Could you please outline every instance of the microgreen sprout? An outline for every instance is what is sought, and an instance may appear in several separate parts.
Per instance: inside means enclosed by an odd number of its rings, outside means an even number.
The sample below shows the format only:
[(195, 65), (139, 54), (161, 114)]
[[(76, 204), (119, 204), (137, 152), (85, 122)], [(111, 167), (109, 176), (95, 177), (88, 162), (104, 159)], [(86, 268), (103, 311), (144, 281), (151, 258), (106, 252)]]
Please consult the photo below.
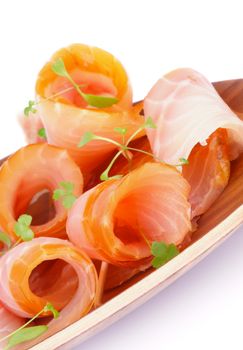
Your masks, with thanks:
[(157, 241), (153, 242), (151, 248), (151, 252), (154, 257), (152, 261), (152, 266), (157, 269), (179, 254), (179, 251), (177, 247), (173, 244), (167, 244), (163, 242), (155, 242)]
[[(36, 107), (41, 104), (54, 99), (55, 98), (60, 96), (65, 93), (76, 89), (74, 88), (76, 87), (72, 86), (61, 90), (54, 94), (46, 98), (44, 98), (38, 101), (29, 101), (27, 106), (24, 109), (24, 114), (27, 118), (28, 117), (30, 113), (31, 113), (35, 114), (37, 111), (37, 109), (33, 107)], [(84, 87), (87, 85), (85, 84), (81, 84), (77, 86), (80, 88), (80, 87)]]
[(34, 237), (34, 233), (30, 227), (32, 221), (32, 217), (30, 215), (24, 214), (20, 216), (14, 226), (14, 231), (17, 237), (18, 236), (21, 240), (25, 241), (29, 241), (33, 239)]
[(118, 175), (112, 176), (110, 178), (109, 173), (109, 172), (117, 159), (123, 152), (123, 150), (120, 150), (113, 158), (109, 165), (108, 166), (103, 172), (100, 176), (100, 179), (103, 181), (118, 179), (122, 178), (122, 175), (116, 174)]
[[(58, 92), (46, 98), (42, 99), (39, 101), (29, 101), (28, 106), (24, 108), (24, 114), (27, 118), (28, 117), (30, 112), (35, 113), (37, 112), (37, 109), (33, 108), (38, 106), (38, 105), (51, 100), (69, 91), (74, 90), (74, 88), (72, 85), (71, 87), (61, 90)], [(83, 83), (82, 85), (78, 85), (80, 86), (84, 86)]]
[(95, 139), (95, 135), (91, 132), (85, 132), (83, 136), (83, 137), (78, 145), (79, 149), (80, 148), (84, 146), (91, 141)]
[(47, 303), (43, 309), (44, 312), (46, 312), (50, 311), (53, 315), (54, 319), (57, 319), (59, 317), (59, 313), (54, 307), (51, 303)]
[(157, 128), (153, 121), (151, 117), (148, 117), (142, 125), (126, 140), (125, 139), (127, 132), (127, 128), (117, 127), (113, 130), (118, 133), (122, 136), (122, 144), (116, 141), (108, 138), (96, 135), (91, 132), (85, 132), (78, 145), (79, 149), (88, 143), (93, 140), (97, 140), (104, 141), (114, 144), (119, 150), (118, 152), (111, 161), (107, 168), (103, 172), (100, 177), (101, 181), (105, 181), (113, 179), (118, 179), (122, 177), (122, 175), (117, 175), (110, 177), (109, 172), (117, 159), (122, 154), (130, 161), (131, 158), (128, 151), (136, 151), (147, 154), (154, 158), (154, 155), (148, 152), (130, 147), (129, 148), (129, 144), (140, 132), (146, 128)]
[(189, 160), (184, 158), (179, 158), (179, 161), (181, 165), (189, 165)]
[(156, 129), (157, 127), (152, 118), (150, 117), (148, 117), (145, 122), (143, 126), (145, 128), (149, 128)]
[(119, 133), (122, 137), (122, 143), (125, 144), (125, 136), (127, 133), (127, 128), (116, 127), (115, 129), (114, 127), (114, 131)]
[(91, 132), (88, 131), (83, 134), (83, 136), (78, 145), (79, 148), (81, 148), (91, 141), (94, 140), (104, 141), (113, 144), (119, 148), (123, 147), (123, 145), (111, 139), (104, 137), (96, 135)]
[(20, 243), (23, 241), (29, 241), (33, 239), (34, 237), (34, 233), (30, 227), (32, 221), (32, 217), (30, 215), (24, 214), (18, 217), (18, 219), (14, 226), (14, 232), (18, 239), (13, 243), (7, 233), (1, 231), (0, 234), (0, 242), (1, 242), (5, 245), (7, 249), (1, 251), (0, 256), (4, 255), (7, 251), (15, 247)]
[(153, 257), (152, 262), (152, 266), (157, 269), (158, 268), (162, 266), (177, 255), (179, 254), (179, 251), (177, 247), (173, 243), (169, 244), (167, 244), (163, 242), (159, 242), (155, 241), (151, 242), (149, 240), (143, 232), (142, 230), (139, 230), (140, 233), (148, 247)]
[(114, 128), (114, 131), (118, 132), (119, 134), (124, 135), (127, 133), (127, 128), (116, 127), (118, 128)]
[(77, 83), (76, 83), (68, 72), (62, 59), (63, 58), (58, 58), (52, 65), (52, 71), (57, 75), (66, 78), (73, 86), (82, 98), (86, 101), (89, 106), (91, 106), (99, 108), (104, 108), (109, 107), (117, 103), (118, 99), (114, 97), (100, 96), (95, 95), (91, 94), (87, 94), (83, 92), (82, 91)]
[(56, 202), (58, 200), (62, 200), (62, 202), (63, 206), (67, 209), (70, 209), (76, 200), (78, 198), (74, 195), (73, 190), (74, 192), (74, 184), (70, 182), (66, 181), (62, 181), (61, 183), (60, 181), (60, 188), (54, 190), (52, 199), (53, 198)]
[(23, 325), (19, 328), (6, 336), (4, 338), (0, 339), (0, 343), (3, 341), (8, 339), (7, 345), (4, 348), (4, 350), (8, 350), (16, 346), (17, 345), (36, 338), (43, 334), (44, 333), (48, 330), (48, 326), (46, 325), (42, 325), (27, 327), (30, 324), (43, 313), (50, 312), (52, 313), (54, 318), (58, 318), (59, 317), (59, 313), (54, 307), (51, 303), (47, 303), (36, 315)]
[(36, 104), (36, 102), (31, 100), (28, 102), (28, 106), (24, 108), (24, 114), (27, 118), (28, 117), (30, 113), (36, 113), (37, 111), (34, 107)]
[(7, 350), (8, 350), (14, 347), (19, 344), (32, 340), (38, 337), (44, 333), (48, 330), (48, 326), (44, 325), (40, 325), (38, 326), (34, 326), (20, 329), (14, 333), (9, 338), (7, 345), (2, 349)]
[(179, 158), (179, 163), (177, 164), (175, 164), (172, 166), (179, 167), (186, 165), (189, 165), (189, 160), (184, 158)]
[(45, 128), (40, 128), (38, 131), (38, 136), (41, 138), (46, 139), (46, 132)]

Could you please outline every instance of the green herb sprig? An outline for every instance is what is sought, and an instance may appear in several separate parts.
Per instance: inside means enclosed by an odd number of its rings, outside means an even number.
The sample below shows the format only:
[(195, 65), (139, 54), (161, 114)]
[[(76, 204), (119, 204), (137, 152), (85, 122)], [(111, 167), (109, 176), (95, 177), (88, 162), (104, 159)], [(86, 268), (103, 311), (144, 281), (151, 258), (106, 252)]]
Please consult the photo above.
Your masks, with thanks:
[(18, 219), (14, 226), (14, 232), (18, 238), (18, 239), (14, 244), (11, 240), (8, 234), (4, 232), (0, 231), (0, 242), (2, 242), (6, 248), (5, 250), (1, 251), (0, 256), (4, 255), (7, 251), (13, 248), (23, 241), (29, 241), (33, 239), (34, 237), (34, 233), (30, 227), (32, 221), (32, 217), (30, 215), (24, 214), (18, 218)]
[(184, 158), (179, 158), (180, 165), (189, 165), (189, 160)]
[(167, 244), (163, 242), (156, 242), (156, 241), (152, 243), (151, 248), (151, 252), (154, 257), (152, 261), (152, 266), (157, 269), (158, 268), (162, 266), (170, 260), (179, 254), (179, 251), (177, 247), (173, 244)]
[(74, 184), (70, 182), (66, 181), (63, 181), (59, 184), (60, 186), (61, 187), (55, 190), (54, 190), (52, 198), (56, 201), (58, 200), (62, 200), (62, 202), (63, 206), (67, 209), (70, 209), (76, 200), (78, 198), (74, 195), (73, 190), (74, 192)]
[(179, 251), (177, 247), (173, 243), (169, 244), (167, 244), (164, 242), (160, 242), (154, 241), (151, 243), (141, 229), (139, 231), (146, 244), (147, 244), (153, 257), (151, 264), (156, 269), (162, 266), (170, 260), (179, 254)]
[(24, 112), (25, 116), (29, 116), (30, 113), (34, 113), (33, 114), (37, 112), (37, 110), (33, 107), (36, 106), (36, 102), (31, 100), (28, 102), (28, 106), (24, 108)]
[[(162, 160), (155, 156), (151, 153), (140, 149), (134, 148), (129, 146), (130, 142), (143, 130), (147, 128), (151, 128), (155, 129), (156, 127), (151, 117), (148, 117), (142, 125), (125, 141), (125, 135), (128, 133), (126, 128), (115, 127), (114, 131), (119, 133), (122, 137), (122, 144), (112, 139), (96, 135), (91, 132), (86, 132), (81, 139), (77, 147), (82, 148), (90, 142), (94, 140), (98, 140), (108, 142), (116, 146), (119, 150), (113, 158), (107, 168), (103, 172), (100, 176), (100, 179), (103, 181), (114, 179), (118, 179), (122, 177), (122, 175), (109, 176), (109, 172), (117, 159), (122, 153), (129, 161), (130, 159), (126, 156), (126, 152), (130, 151), (134, 151), (142, 153), (151, 157), (160, 162), (164, 163)], [(189, 163), (186, 159), (180, 157), (180, 163), (173, 166), (180, 166), (185, 165)]]
[(87, 94), (81, 91), (81, 90), (79, 86), (72, 78), (69, 73), (68, 73), (63, 60), (61, 59), (63, 58), (58, 58), (53, 64), (51, 68), (54, 73), (59, 76), (66, 78), (73, 86), (82, 98), (86, 101), (89, 106), (91, 106), (99, 108), (104, 108), (109, 107), (117, 103), (118, 99), (114, 97), (99, 96), (91, 94)]
[[(72, 86), (65, 89), (61, 90), (58, 92), (50, 96), (39, 101), (29, 101), (28, 105), (24, 109), (24, 115), (28, 118), (30, 113), (34, 114), (37, 113), (37, 109), (33, 107), (36, 107), (41, 104), (51, 100), (55, 98), (56, 97), (61, 96), (62, 94), (75, 89), (73, 86)], [(81, 87), (83, 87), (86, 85), (82, 84), (77, 86)]]
[(21, 240), (25, 241), (29, 241), (33, 239), (34, 237), (34, 233), (30, 227), (32, 221), (32, 217), (30, 215), (24, 214), (18, 218), (18, 219), (15, 225), (14, 226), (14, 231), (17, 237), (18, 236)]
[(47, 137), (46, 136), (46, 132), (45, 128), (40, 128), (38, 131), (38, 136), (41, 138), (46, 139)]
[(7, 344), (4, 348), (4, 350), (8, 350), (14, 347), (19, 344), (23, 343), (27, 341), (32, 340), (38, 337), (44, 333), (48, 330), (48, 326), (44, 325), (26, 327), (30, 324), (43, 313), (50, 311), (55, 319), (59, 317), (59, 313), (54, 307), (51, 303), (47, 303), (43, 309), (38, 312), (35, 316), (19, 328), (6, 336), (4, 338), (0, 339), (0, 343), (3, 341), (8, 339), (8, 343)]

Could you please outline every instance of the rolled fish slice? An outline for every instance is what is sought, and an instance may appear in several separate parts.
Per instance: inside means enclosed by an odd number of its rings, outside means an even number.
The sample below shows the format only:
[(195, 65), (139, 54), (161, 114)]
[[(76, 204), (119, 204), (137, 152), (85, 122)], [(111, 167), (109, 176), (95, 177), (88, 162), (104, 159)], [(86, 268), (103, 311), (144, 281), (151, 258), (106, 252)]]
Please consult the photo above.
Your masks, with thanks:
[(48, 331), (34, 341), (24, 344), (23, 348), (28, 348), (36, 342), (40, 341), (79, 319), (89, 311), (93, 304), (96, 292), (97, 277), (95, 267), (87, 255), (75, 247), (68, 241), (55, 238), (40, 237), (29, 242), (21, 243), (3, 256), (0, 261), (0, 299), (2, 304), (17, 316), (25, 318), (31, 318), (36, 314), (50, 301), (56, 309), (60, 311), (60, 318), (45, 321), (46, 314), (40, 315), (44, 318), (39, 320), (39, 324), (43, 324), (47, 323)]
[(145, 265), (151, 259), (151, 252), (148, 242), (157, 241), (179, 245), (191, 229), (190, 217), (191, 213), (190, 205), (187, 200), (190, 188), (179, 172), (173, 167), (157, 163), (146, 163), (119, 180), (110, 180), (97, 186), (83, 194), (75, 203), (68, 215), (67, 232), (70, 240), (76, 245), (83, 248), (91, 258), (105, 261), (112, 264), (131, 268)]
[[(38, 205), (33, 204), (32, 207), (36, 214), (31, 227), (36, 236), (52, 236), (61, 237), (66, 236), (65, 230), (65, 224), (67, 216), (67, 211), (59, 200), (55, 202), (52, 199), (52, 194), (55, 189), (60, 187), (60, 181), (68, 181), (74, 184), (74, 194), (78, 196), (82, 193), (83, 187), (83, 179), (79, 168), (65, 150), (46, 144), (33, 144), (22, 148), (12, 155), (5, 161), (0, 169), (0, 226), (2, 230), (9, 234), (14, 242), (17, 238), (14, 231), (14, 226), (19, 216), (27, 213), (29, 207), (32, 201), (43, 192), (50, 193), (50, 198), (48, 202), (38, 208)], [(41, 223), (40, 219), (45, 217), (45, 221)]]
[[(217, 93), (211, 83), (199, 73), (191, 69), (178, 69), (166, 75), (155, 84), (145, 99), (144, 104), (145, 117), (150, 116), (157, 125), (157, 129), (148, 129), (147, 133), (154, 155), (169, 164), (177, 164), (181, 158), (189, 159), (189, 165), (183, 167), (183, 174), (190, 184), (192, 189), (190, 198), (192, 205), (192, 217), (199, 215), (207, 210), (227, 185), (230, 174), (230, 161), (236, 158), (243, 150), (243, 123), (230, 109)], [(208, 175), (202, 178), (202, 174)]]
[[(56, 52), (51, 59), (42, 69), (39, 74), (36, 85), (36, 94), (39, 101), (38, 109), (41, 119), (46, 130), (47, 139), (50, 144), (56, 145), (67, 149), (72, 157), (81, 168), (85, 178), (85, 182), (89, 180), (90, 173), (103, 163), (112, 153), (117, 147), (113, 144), (94, 140), (79, 150), (77, 146), (85, 132), (91, 132), (100, 136), (111, 138), (116, 141), (121, 142), (121, 135), (113, 130), (117, 127), (127, 128), (127, 138), (143, 123), (143, 117), (139, 114), (142, 108), (141, 105), (132, 106), (132, 92), (127, 74), (119, 61), (111, 54), (101, 49), (79, 44), (74, 44)], [(112, 106), (107, 108), (95, 108), (87, 104), (65, 78), (57, 76), (52, 70), (52, 65), (59, 57), (63, 60), (68, 71), (77, 84), (83, 85), (82, 92), (96, 95), (114, 97), (118, 99), (118, 102)], [(54, 98), (48, 98), (67, 88), (73, 89)]]

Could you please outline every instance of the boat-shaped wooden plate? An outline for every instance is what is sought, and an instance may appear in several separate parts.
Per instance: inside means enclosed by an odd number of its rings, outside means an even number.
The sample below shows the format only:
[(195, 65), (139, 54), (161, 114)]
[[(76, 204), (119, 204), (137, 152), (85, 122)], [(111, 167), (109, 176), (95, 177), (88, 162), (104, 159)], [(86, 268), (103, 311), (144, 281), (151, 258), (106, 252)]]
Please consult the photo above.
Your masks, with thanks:
[[(147, 271), (135, 277), (120, 287), (113, 290), (105, 295), (105, 303), (101, 306), (73, 324), (31, 348), (34, 350), (71, 349), (99, 331), (103, 329), (122, 317), (144, 302), (152, 297), (178, 278), (208, 254), (233, 233), (243, 222), (243, 153), (242, 156), (232, 163), (231, 172), (231, 177), (228, 186), (209, 211), (200, 218), (198, 230), (194, 233), (193, 240), (190, 246), (168, 263), (156, 271), (152, 270)], [(235, 112), (243, 119), (243, 79), (241, 80), (235, 80), (219, 82), (215, 83), (214, 86), (222, 97), (231, 108)]]

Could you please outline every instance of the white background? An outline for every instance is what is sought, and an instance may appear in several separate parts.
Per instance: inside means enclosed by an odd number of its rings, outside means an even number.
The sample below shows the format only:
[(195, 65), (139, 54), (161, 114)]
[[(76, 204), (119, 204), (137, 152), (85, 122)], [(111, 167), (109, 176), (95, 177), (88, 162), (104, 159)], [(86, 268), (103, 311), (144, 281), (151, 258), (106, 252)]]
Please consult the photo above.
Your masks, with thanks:
[[(143, 98), (156, 80), (169, 70), (183, 66), (189, 66), (202, 72), (212, 81), (243, 77), (243, 5), (241, 1), (153, 1), (127, 1), (85, 0), (19, 1), (5, 0), (0, 3), (0, 80), (1, 121), (0, 158), (15, 150), (25, 142), (15, 118), (17, 114), (34, 95), (34, 85), (38, 71), (53, 52), (59, 48), (74, 42), (80, 42), (101, 47), (111, 52), (120, 59), (128, 71), (134, 90), (134, 100)], [(242, 349), (243, 309), (243, 230), (241, 230), (210, 256), (190, 272), (152, 300), (113, 326), (82, 345), (79, 349), (97, 350), (146, 349), (226, 349), (230, 348)]]

